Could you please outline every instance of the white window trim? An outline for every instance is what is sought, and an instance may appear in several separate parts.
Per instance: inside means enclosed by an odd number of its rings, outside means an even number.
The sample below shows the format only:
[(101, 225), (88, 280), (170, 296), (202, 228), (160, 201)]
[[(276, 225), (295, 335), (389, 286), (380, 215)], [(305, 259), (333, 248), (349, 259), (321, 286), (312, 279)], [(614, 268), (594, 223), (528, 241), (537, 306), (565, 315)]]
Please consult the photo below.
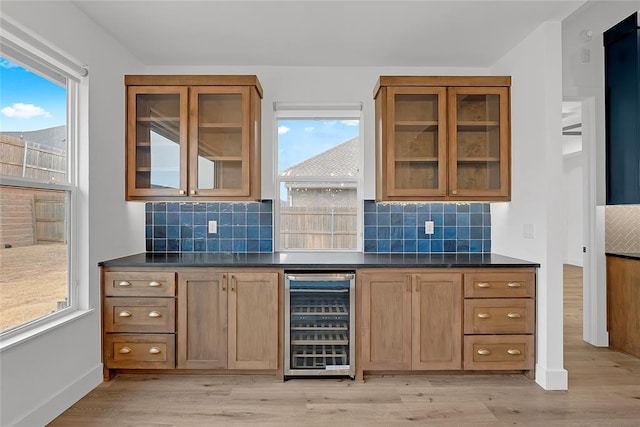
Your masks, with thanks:
[(68, 216), (66, 233), (69, 245), (68, 260), (68, 290), (69, 306), (60, 310), (27, 322), (0, 333), (0, 352), (92, 312), (92, 308), (80, 310), (78, 235), (79, 228), (78, 177), (78, 167), (77, 146), (80, 126), (79, 119), (80, 86), (86, 87), (87, 67), (57, 48), (50, 45), (38, 36), (30, 32), (6, 17), (0, 17), (0, 41), (2, 47), (1, 55), (34, 72), (48, 79), (59, 82), (55, 74), (59, 74), (68, 80), (67, 88), (67, 149), (68, 175), (66, 183), (46, 182), (18, 177), (1, 177), (0, 184), (16, 187), (63, 191), (67, 191), (69, 195), (67, 208)]
[[(273, 214), (274, 218), (273, 225), (273, 251), (290, 252), (362, 252), (364, 244), (363, 229), (363, 191), (364, 139), (364, 120), (363, 103), (295, 103), (273, 102), (274, 114), (273, 138), (274, 144), (273, 155), (274, 187)], [(357, 195), (356, 248), (352, 249), (288, 249), (280, 247), (280, 186), (281, 182), (300, 181), (344, 182), (345, 181), (356, 181)], [(306, 119), (311, 120), (354, 119), (359, 120), (359, 137), (360, 149), (358, 155), (358, 176), (308, 177), (301, 177), (283, 178), (278, 176), (278, 121), (282, 119)]]

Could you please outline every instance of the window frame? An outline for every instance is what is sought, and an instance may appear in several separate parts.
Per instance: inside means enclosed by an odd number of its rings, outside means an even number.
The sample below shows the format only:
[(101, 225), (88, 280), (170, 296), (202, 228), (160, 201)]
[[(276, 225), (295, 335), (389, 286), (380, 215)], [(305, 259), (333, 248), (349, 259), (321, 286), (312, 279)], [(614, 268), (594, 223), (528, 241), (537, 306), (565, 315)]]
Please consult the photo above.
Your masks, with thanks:
[[(273, 220), (273, 250), (282, 252), (363, 252), (363, 181), (364, 145), (363, 130), (364, 128), (363, 103), (328, 104), (316, 103), (309, 104), (274, 102), (274, 122), (273, 174), (274, 187)], [(341, 182), (350, 181), (356, 183), (356, 247), (352, 249), (341, 249), (329, 248), (325, 249), (315, 248), (306, 249), (300, 248), (281, 248), (280, 223), (280, 188), (282, 183), (299, 181), (310, 182)], [(281, 177), (279, 173), (278, 160), (279, 142), (278, 125), (279, 121), (288, 119), (315, 120), (359, 120), (359, 126), (358, 139), (359, 143), (358, 158), (358, 173), (356, 177), (350, 176), (325, 176)]]
[(0, 37), (3, 46), (2, 57), (55, 84), (65, 83), (66, 99), (67, 176), (65, 182), (44, 181), (20, 177), (0, 176), (0, 185), (17, 188), (43, 190), (62, 191), (67, 194), (65, 205), (65, 231), (67, 242), (67, 306), (59, 310), (30, 320), (0, 332), (0, 352), (20, 342), (40, 334), (69, 320), (85, 314), (81, 309), (79, 283), (79, 256), (78, 252), (79, 238), (79, 203), (78, 198), (79, 186), (78, 175), (79, 171), (78, 148), (80, 121), (80, 105), (81, 99), (80, 92), (86, 85), (87, 69), (80, 65), (73, 59), (17, 26), (4, 18), (0, 19), (2, 26)]

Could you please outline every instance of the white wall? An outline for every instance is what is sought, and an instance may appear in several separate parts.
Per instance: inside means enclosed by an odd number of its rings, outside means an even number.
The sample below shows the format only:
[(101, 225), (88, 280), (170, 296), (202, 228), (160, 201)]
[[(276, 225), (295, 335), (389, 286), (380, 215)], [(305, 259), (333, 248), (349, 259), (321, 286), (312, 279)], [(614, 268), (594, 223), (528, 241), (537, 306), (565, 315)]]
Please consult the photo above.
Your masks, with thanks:
[(39, 426), (47, 423), (102, 381), (102, 369), (100, 353), (99, 274), (97, 266), (99, 261), (144, 250), (144, 204), (124, 203), (124, 97), (123, 74), (140, 72), (143, 65), (133, 57), (69, 2), (43, 2), (3, 0), (0, 4), (0, 13), (46, 41), (88, 65), (90, 73), (83, 95), (89, 93), (88, 110), (81, 111), (82, 116), (88, 117), (89, 127), (82, 127), (78, 157), (81, 164), (79, 174), (79, 200), (81, 209), (78, 218), (80, 227), (79, 246), (80, 300), (82, 308), (88, 310), (87, 314), (27, 341), (5, 349), (0, 354), (1, 397), (0, 426)]
[(583, 263), (583, 254), (582, 250), (583, 242), (583, 169), (582, 151), (563, 156), (563, 198), (565, 205), (563, 216), (564, 242), (563, 249), (563, 263), (582, 267)]
[[(561, 23), (547, 21), (496, 63), (492, 73), (512, 75), (512, 202), (492, 204), (492, 248), (493, 252), (541, 263), (537, 279), (537, 344), (536, 380), (544, 389), (566, 389), (568, 385), (567, 373), (563, 366), (562, 218), (562, 200), (561, 105), (562, 101), (561, 70)], [(526, 223), (534, 226), (535, 239), (523, 238), (523, 227)]]

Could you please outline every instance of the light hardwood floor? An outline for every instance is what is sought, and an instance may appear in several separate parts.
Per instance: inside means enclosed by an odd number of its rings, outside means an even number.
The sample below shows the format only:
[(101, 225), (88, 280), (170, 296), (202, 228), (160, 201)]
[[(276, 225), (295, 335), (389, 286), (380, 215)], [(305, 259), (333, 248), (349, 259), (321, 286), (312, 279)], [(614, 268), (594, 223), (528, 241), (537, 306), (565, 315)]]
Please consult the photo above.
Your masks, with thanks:
[(451, 375), (389, 376), (369, 378), (363, 383), (331, 379), (296, 379), (282, 383), (265, 376), (221, 376), (122, 375), (99, 386), (52, 422), (50, 426), (215, 426), (219, 425), (312, 426), (338, 425), (343, 426), (412, 424), (419, 425), (458, 426), (462, 425), (485, 426), (523, 425), (530, 426), (640, 426), (640, 358), (604, 348), (595, 348), (582, 341), (582, 268), (565, 266), (564, 295), (565, 367), (569, 373), (569, 391), (545, 391), (534, 382), (521, 375)]

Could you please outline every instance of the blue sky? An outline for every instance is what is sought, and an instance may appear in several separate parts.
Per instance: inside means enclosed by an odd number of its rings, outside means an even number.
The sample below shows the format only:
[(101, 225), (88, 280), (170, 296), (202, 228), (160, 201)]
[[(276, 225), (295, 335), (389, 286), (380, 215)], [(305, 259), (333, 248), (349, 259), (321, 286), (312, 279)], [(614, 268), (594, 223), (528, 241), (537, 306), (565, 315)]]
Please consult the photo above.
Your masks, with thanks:
[(358, 120), (294, 119), (280, 119), (278, 123), (278, 171), (282, 170), (349, 140), (359, 135), (359, 125)]
[(66, 124), (66, 88), (60, 86), (5, 59), (0, 56), (0, 131), (27, 131), (43, 129)]

